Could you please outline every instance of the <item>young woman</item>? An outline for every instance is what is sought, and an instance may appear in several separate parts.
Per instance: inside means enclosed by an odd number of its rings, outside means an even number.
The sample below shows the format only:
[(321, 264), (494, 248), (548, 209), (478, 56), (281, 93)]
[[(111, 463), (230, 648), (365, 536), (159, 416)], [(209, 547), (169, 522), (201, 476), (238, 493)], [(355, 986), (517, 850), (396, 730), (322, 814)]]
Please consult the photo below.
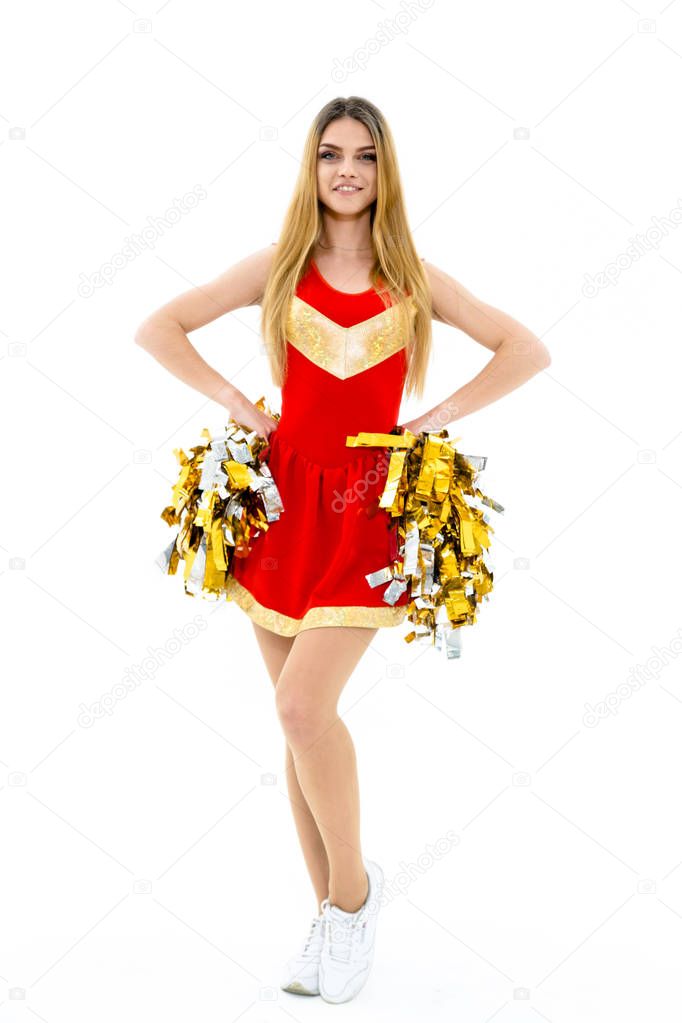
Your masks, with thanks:
[[(405, 618), (408, 590), (392, 606), (383, 601), (384, 586), (370, 587), (365, 576), (391, 563), (398, 539), (385, 510), (374, 507), (385, 482), (386, 451), (345, 445), (347, 437), (363, 431), (387, 433), (395, 428), (403, 391), (421, 396), (430, 352), (432, 318), (457, 327), (494, 354), (479, 374), (420, 416), (402, 425), (413, 432), (436, 430), (501, 398), (550, 364), (549, 352), (537, 337), (510, 316), (476, 298), (452, 277), (419, 257), (409, 231), (393, 138), (382, 113), (364, 98), (333, 99), (317, 115), (307, 137), (298, 181), (278, 242), (248, 256), (208, 284), (185, 292), (146, 318), (135, 339), (171, 373), (224, 406), (235, 420), (269, 440), (266, 459), (282, 498), (284, 513), (256, 538), (248, 558), (235, 559), (229, 594), (251, 619), (272, 685), (285, 739), (287, 787), (305, 862), (317, 897), (317, 911), (299, 953), (288, 962), (280, 986), (293, 993), (318, 994), (330, 1002), (348, 1001), (363, 987), (370, 970), (384, 874), (378, 864), (361, 853), (358, 777), (353, 740), (337, 712), (338, 699), (355, 666), (380, 627), (397, 625)], [(255, 304), (262, 306), (261, 323), (275, 385), (283, 389), (280, 421), (266, 414), (201, 358), (186, 335), (231, 310)]]

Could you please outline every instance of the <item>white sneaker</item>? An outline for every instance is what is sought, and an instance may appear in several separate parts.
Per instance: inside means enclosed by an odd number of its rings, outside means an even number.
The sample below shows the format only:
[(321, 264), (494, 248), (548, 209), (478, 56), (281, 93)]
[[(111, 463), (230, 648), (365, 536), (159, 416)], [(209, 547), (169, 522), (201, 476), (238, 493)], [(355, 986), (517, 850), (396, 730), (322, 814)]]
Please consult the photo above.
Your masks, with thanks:
[(286, 962), (279, 986), (284, 990), (292, 993), (306, 995), (319, 995), (318, 973), (325, 926), (324, 914), (313, 916), (308, 934), (300, 951)]
[(325, 927), (319, 970), (319, 991), (325, 1001), (338, 1003), (350, 1000), (358, 993), (368, 978), (374, 955), (375, 934), (384, 878), (382, 868), (373, 861), (363, 858), (369, 886), (367, 898), (362, 907), (354, 913), (347, 912), (325, 900), (322, 904)]

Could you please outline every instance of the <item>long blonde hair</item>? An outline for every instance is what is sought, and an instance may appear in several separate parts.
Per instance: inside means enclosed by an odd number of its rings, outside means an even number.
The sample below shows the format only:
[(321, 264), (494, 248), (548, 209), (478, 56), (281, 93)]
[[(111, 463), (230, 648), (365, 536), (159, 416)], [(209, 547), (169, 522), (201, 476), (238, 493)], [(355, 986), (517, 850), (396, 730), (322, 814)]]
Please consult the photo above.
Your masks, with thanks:
[[(378, 108), (361, 96), (331, 99), (318, 113), (308, 133), (294, 193), (284, 219), (276, 252), (261, 301), (261, 331), (269, 355), (273, 384), (282, 387), (286, 370), (286, 338), (288, 313), (298, 282), (307, 269), (322, 228), (322, 217), (317, 188), (317, 162), (320, 139), (329, 123), (341, 117), (349, 116), (363, 123), (369, 131), (377, 154), (377, 196), (371, 210), (371, 234), (374, 262), (371, 272), (371, 282), (384, 299), (385, 305), (396, 304), (401, 327), (408, 339), (407, 350), (408, 366), (404, 392), (422, 397), (431, 347), (431, 297), (429, 284), (408, 227), (394, 141), (387, 123)], [(413, 330), (406, 294), (410, 295), (416, 308)]]

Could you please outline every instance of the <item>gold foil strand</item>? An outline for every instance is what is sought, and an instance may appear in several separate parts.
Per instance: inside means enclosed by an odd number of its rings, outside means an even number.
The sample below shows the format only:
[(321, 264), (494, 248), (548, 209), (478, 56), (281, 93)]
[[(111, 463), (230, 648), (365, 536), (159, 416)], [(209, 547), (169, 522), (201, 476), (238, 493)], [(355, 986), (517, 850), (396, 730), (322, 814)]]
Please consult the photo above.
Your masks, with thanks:
[(415, 628), (404, 637), (405, 641), (428, 640), (439, 650), (444, 648), (448, 660), (461, 656), (461, 626), (475, 623), (477, 608), (493, 589), (493, 575), (489, 552), (493, 529), (488, 522), (485, 507), (501, 513), (503, 506), (483, 493), (477, 486), (477, 476), (488, 460), (483, 456), (464, 456), (444, 429), (437, 433), (421, 432), (417, 436), (406, 430), (387, 434), (365, 432), (347, 437), (347, 447), (378, 446), (392, 448), (385, 485), (377, 503), (395, 519), (399, 539), (398, 552), (392, 564), (380, 567), (365, 577), (370, 587), (388, 583), (383, 593), (383, 600), (392, 605), (408, 587), (411, 598), (406, 615)]
[[(180, 465), (178, 479), (172, 490), (172, 501), (161, 513), (161, 518), (170, 526), (178, 526), (173, 540), (155, 561), (166, 575), (176, 575), (179, 562), (184, 561), (184, 588), (188, 595), (216, 599), (227, 594), (227, 582), (234, 557), (246, 557), (250, 553), (252, 540), (284, 511), (280, 495), (268, 465), (259, 458), (268, 442), (254, 431), (248, 431), (231, 417), (223, 433), (213, 438), (206, 427), (201, 433), (202, 443), (190, 448), (190, 455), (179, 449), (173, 450)], [(271, 412), (262, 396), (254, 405), (278, 421), (279, 414)]]

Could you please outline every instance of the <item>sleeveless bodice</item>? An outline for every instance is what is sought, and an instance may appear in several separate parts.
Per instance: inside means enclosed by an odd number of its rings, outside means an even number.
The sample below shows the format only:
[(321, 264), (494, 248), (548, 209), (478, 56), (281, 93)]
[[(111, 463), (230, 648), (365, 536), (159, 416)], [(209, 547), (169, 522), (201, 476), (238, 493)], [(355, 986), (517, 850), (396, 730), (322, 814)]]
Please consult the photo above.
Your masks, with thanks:
[[(395, 309), (386, 305), (375, 289), (354, 293), (343, 292), (333, 288), (322, 276), (312, 260), (299, 283), (289, 309), (286, 340), (288, 365), (282, 387), (281, 418), (276, 431), (278, 438), (292, 446), (311, 461), (324, 466), (341, 465), (357, 456), (358, 449), (346, 446), (346, 436), (362, 431), (389, 432), (396, 424), (407, 371), (406, 338), (400, 328), (400, 320)], [(414, 303), (408, 298), (414, 315)]]

